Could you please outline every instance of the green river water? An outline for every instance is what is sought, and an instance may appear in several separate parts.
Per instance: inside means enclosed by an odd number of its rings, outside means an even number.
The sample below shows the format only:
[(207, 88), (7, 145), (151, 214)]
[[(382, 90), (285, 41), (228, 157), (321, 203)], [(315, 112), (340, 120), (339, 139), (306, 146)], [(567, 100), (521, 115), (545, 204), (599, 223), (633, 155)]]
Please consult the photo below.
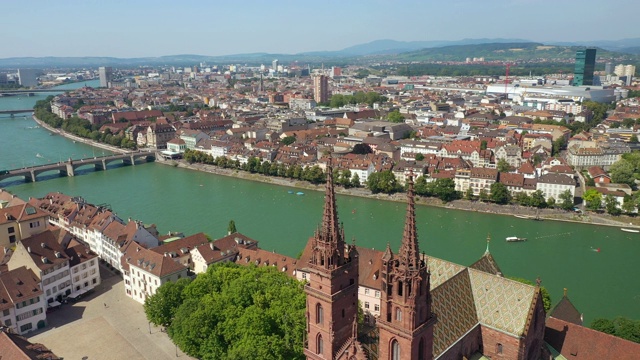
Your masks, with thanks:
[[(569, 298), (584, 315), (587, 324), (596, 317), (623, 316), (640, 319), (640, 268), (638, 262), (640, 251), (640, 234), (624, 233), (617, 228), (547, 221), (538, 222), (506, 216), (418, 206), (416, 215), (421, 249), (430, 255), (466, 265), (473, 263), (485, 252), (487, 233), (492, 234), (491, 252), (505, 274), (534, 280), (539, 276), (550, 292), (554, 303), (560, 299), (564, 287), (569, 288)], [(239, 231), (259, 241), (261, 248), (296, 257), (321, 220), (323, 192), (306, 191), (304, 196), (289, 194), (290, 188), (221, 176), (152, 163), (133, 166), (111, 168), (107, 171), (95, 172), (87, 170), (75, 177), (44, 176), (48, 180), (25, 184), (19, 181), (3, 181), (0, 185), (24, 198), (42, 196), (52, 190), (83, 197), (92, 204), (108, 204), (124, 219), (129, 217), (156, 224), (161, 232), (180, 231), (189, 234), (204, 232), (215, 238), (225, 235), (228, 221), (234, 219)], [(52, 136), (24, 114), (11, 118), (0, 114), (0, 170), (74, 158), (102, 155), (103, 151), (57, 136)], [(401, 203), (345, 196), (338, 196), (339, 213), (348, 239), (355, 237), (357, 245), (383, 250), (387, 242), (397, 251), (401, 239), (406, 206)], [(0, 98), (0, 109), (28, 108), (44, 96)], [(528, 242), (505, 243), (506, 236), (528, 237)], [(72, 87), (84, 84), (66, 85)]]

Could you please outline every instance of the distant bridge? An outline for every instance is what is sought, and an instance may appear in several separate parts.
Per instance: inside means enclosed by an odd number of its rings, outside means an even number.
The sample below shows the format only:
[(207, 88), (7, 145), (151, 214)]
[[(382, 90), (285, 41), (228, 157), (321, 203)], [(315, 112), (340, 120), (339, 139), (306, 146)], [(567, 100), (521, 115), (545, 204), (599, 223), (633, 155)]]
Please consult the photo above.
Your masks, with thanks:
[(74, 176), (76, 171), (83, 167), (93, 168), (96, 170), (107, 170), (110, 163), (121, 163), (125, 165), (134, 165), (137, 163), (151, 161), (155, 160), (156, 156), (156, 152), (144, 152), (140, 151), (123, 154), (89, 158), (77, 160), (70, 160), (66, 162), (61, 162), (18, 169), (10, 170), (0, 170), (0, 181), (11, 178), (18, 177), (24, 178), (25, 182), (34, 182), (38, 181), (38, 176), (47, 172), (57, 173), (61, 176)]
[(24, 113), (32, 113), (33, 111), (33, 109), (18, 109), (16, 110), (0, 110), (0, 114), (10, 114), (12, 118), (15, 114)]
[(59, 93), (63, 92), (70, 91), (70, 89), (24, 89), (20, 90), (0, 90), (0, 96), (5, 94), (9, 95), (20, 94), (25, 94), (46, 93)]

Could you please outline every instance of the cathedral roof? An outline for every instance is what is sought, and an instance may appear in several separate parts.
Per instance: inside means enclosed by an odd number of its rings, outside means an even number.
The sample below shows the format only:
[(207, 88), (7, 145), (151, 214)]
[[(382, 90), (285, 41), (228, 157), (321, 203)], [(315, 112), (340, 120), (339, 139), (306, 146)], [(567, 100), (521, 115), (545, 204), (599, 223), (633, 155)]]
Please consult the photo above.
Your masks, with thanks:
[(566, 288), (565, 293), (563, 297), (554, 307), (550, 312), (548, 316), (563, 320), (574, 324), (581, 325), (583, 324), (582, 314), (580, 313), (568, 298), (566, 294)]
[(428, 268), (430, 275), (430, 289), (432, 290), (439, 286), (446, 281), (451, 278), (465, 269), (463, 265), (456, 264), (448, 261), (433, 257), (427, 256), (427, 262)]
[(431, 291), (433, 311), (437, 314), (437, 321), (434, 327), (434, 338), (433, 353), (434, 357), (438, 357), (449, 347), (461, 339), (467, 332), (475, 327), (478, 323), (478, 318), (474, 301), (472, 287), (468, 268), (461, 271)]
[(501, 275), (502, 273), (497, 263), (493, 257), (490, 252), (486, 251), (480, 259), (468, 267), (478, 270), (483, 271), (490, 274), (497, 275)]

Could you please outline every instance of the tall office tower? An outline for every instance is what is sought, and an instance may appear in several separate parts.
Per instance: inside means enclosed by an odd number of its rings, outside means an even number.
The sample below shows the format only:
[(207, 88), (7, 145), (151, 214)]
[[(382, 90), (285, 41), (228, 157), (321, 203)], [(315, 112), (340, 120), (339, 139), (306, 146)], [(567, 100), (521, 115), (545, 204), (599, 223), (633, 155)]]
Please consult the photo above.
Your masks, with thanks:
[(38, 85), (37, 76), (37, 75), (39, 71), (36, 69), (18, 69), (19, 84), (22, 86), (27, 87), (33, 87)]
[(272, 61), (272, 68), (275, 73), (278, 69), (278, 65), (279, 65), (278, 59), (276, 59)]
[(112, 80), (112, 67), (99, 67), (100, 88), (101, 87), (106, 88)]
[(574, 86), (593, 85), (593, 76), (595, 65), (596, 49), (585, 49), (583, 50), (578, 50), (576, 53), (576, 60), (575, 64), (573, 84)]
[(605, 65), (605, 75), (611, 75), (613, 72), (613, 68), (612, 63), (608, 62)]
[(318, 103), (324, 103), (329, 100), (328, 81), (328, 77), (324, 75), (316, 75), (314, 78), (314, 100)]
[(615, 75), (619, 76), (620, 77), (624, 76), (631, 77), (635, 76), (635, 66), (631, 65), (630, 65), (618, 64), (620, 65), (616, 65), (614, 71)]

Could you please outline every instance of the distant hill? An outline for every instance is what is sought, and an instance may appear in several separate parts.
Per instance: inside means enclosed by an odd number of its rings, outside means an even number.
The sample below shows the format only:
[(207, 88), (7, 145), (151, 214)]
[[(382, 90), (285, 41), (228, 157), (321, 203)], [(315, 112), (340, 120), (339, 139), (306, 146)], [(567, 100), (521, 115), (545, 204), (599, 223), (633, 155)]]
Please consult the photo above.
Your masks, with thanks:
[[(575, 58), (576, 50), (583, 48), (578, 46), (568, 46), (546, 45), (541, 43), (527, 42), (522, 43), (495, 43), (471, 45), (460, 45), (418, 50), (397, 55), (395, 59), (399, 61), (464, 61), (469, 57), (482, 57), (487, 61), (497, 60), (501, 61), (518, 60), (546, 59), (567, 60)], [(598, 49), (597, 58), (612, 58), (631, 57), (631, 56), (609, 51), (602, 49)]]
[(612, 40), (582, 41), (580, 42), (548, 42), (549, 45), (573, 46), (592, 47), (598, 47), (606, 50), (624, 53), (638, 54), (638, 50), (640, 47), (640, 38), (626, 38), (628, 39)]
[[(353, 46), (337, 51), (323, 51), (287, 54), (254, 53), (219, 56), (209, 56), (190, 54), (175, 55), (156, 57), (127, 58), (105, 57), (29, 57), (0, 59), (0, 68), (62, 68), (112, 66), (116, 67), (148, 65), (153, 66), (189, 66), (203, 62), (213, 65), (228, 64), (247, 64), (251, 65), (270, 64), (273, 59), (278, 59), (283, 65), (297, 61), (301, 64), (318, 64), (322, 63), (326, 66), (365, 63), (373, 61), (463, 61), (468, 57), (484, 57), (486, 61), (495, 60), (570, 59), (574, 58), (576, 49), (594, 45), (599, 42), (588, 43), (550, 44), (545, 44), (517, 39), (464, 39), (456, 41), (398, 41), (386, 39)], [(598, 58), (630, 59), (636, 62), (640, 59), (640, 38), (611, 41), (602, 41), (603, 46), (598, 51)], [(607, 50), (614, 48), (620, 50)]]

